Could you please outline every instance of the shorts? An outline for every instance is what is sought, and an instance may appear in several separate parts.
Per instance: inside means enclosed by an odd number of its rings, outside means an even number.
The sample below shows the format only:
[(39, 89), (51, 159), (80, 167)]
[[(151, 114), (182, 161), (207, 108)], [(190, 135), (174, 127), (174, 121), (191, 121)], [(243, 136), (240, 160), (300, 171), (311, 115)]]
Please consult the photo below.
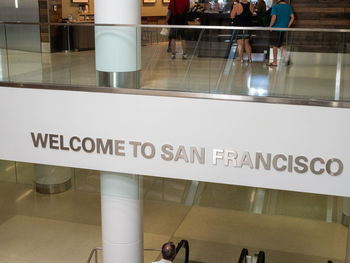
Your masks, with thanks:
[[(181, 28), (177, 29), (178, 28), (171, 28), (169, 35), (169, 38), (175, 38), (175, 39), (179, 37), (180, 36), (183, 41), (185, 38), (185, 29)], [(172, 25), (187, 25), (187, 23), (185, 15), (176, 15), (172, 17)]]
[(269, 41), (271, 46), (274, 47), (278, 47), (278, 48), (284, 45), (285, 43), (285, 32), (283, 31), (274, 31), (270, 32), (270, 41)]
[(237, 39), (249, 39), (251, 36), (251, 31), (249, 30), (237, 30), (236, 40)]

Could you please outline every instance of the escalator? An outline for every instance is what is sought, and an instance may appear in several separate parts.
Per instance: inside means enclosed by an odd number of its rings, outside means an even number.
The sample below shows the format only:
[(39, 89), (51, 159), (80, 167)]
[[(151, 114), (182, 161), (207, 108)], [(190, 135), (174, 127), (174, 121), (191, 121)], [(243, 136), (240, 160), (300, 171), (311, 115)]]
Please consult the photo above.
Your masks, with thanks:
[(176, 248), (176, 255), (173, 261), (173, 263), (189, 263), (189, 244), (187, 240), (181, 240), (178, 244)]
[(265, 255), (264, 251), (261, 251), (257, 254), (253, 254), (255, 255), (250, 256), (248, 252), (248, 249), (244, 248), (243, 248), (240, 255), (238, 262), (239, 263), (265, 263)]
[[(177, 244), (176, 249), (176, 255), (173, 261), (173, 263), (189, 263), (189, 244), (187, 240), (182, 240)], [(98, 253), (99, 251), (103, 251), (103, 247), (97, 247), (93, 249), (92, 249), (87, 260), (87, 263), (98, 263), (103, 261), (99, 260), (100, 257)], [(157, 252), (161, 252), (161, 249), (157, 248), (146, 248), (145, 247), (144, 252), (149, 251)]]

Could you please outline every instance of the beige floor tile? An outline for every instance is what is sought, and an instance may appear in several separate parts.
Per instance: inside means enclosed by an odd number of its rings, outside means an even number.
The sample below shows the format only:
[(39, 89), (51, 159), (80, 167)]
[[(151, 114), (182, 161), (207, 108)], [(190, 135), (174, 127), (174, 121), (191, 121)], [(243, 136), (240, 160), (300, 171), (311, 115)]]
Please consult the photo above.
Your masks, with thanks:
[(183, 220), (190, 209), (190, 207), (184, 205), (168, 202), (152, 201), (146, 200), (148, 201), (144, 201), (144, 233), (151, 233), (169, 236), (172, 236)]
[(91, 225), (79, 224), (47, 219), (17, 215), (0, 225), (0, 256), (7, 257), (15, 262), (27, 262), (45, 263), (49, 262), (53, 263), (70, 262), (74, 263), (86, 260), (92, 248), (97, 246), (101, 246), (101, 231), (100, 227)]
[(174, 236), (188, 239), (192, 239), (235, 245), (243, 247), (252, 247), (264, 250), (276, 250), (282, 252), (294, 253), (303, 255), (327, 257), (331, 255), (334, 258), (341, 260), (345, 258), (347, 234), (347, 228), (342, 225), (288, 217), (252, 214), (244, 212), (226, 210), (226, 209), (205, 208), (195, 206), (190, 211), (176, 232)]

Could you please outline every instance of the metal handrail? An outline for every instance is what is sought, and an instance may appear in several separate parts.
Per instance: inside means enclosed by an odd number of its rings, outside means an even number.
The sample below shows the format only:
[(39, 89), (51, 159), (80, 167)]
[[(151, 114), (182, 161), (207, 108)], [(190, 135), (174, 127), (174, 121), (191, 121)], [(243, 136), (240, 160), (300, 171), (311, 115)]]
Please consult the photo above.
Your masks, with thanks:
[(187, 240), (181, 240), (178, 244), (176, 248), (176, 254), (178, 254), (178, 253), (183, 246), (185, 249), (185, 262), (183, 263), (188, 263), (189, 261), (189, 244)]
[(93, 256), (95, 255), (95, 263), (99, 262), (98, 261), (98, 256), (97, 252), (98, 250), (102, 251), (104, 249), (101, 247), (96, 247), (92, 249), (88, 258), (87, 263), (90, 263)]
[[(103, 248), (101, 247), (96, 247), (92, 249), (89, 256), (87, 260), (87, 263), (90, 263), (94, 255), (95, 255), (95, 263), (98, 263), (98, 251), (103, 251)], [(144, 251), (155, 251), (159, 252), (162, 250), (158, 248), (145, 248)]]
[[(176, 248), (176, 255), (183, 246), (186, 250), (185, 255), (185, 262), (183, 263), (188, 263), (189, 259), (189, 244), (187, 240), (181, 240), (178, 244)], [(90, 263), (94, 255), (95, 255), (95, 263), (98, 263), (98, 251), (103, 251), (103, 248), (101, 247), (96, 247), (92, 249), (89, 256), (87, 260), (87, 263)], [(158, 248), (144, 248), (144, 251), (155, 251), (159, 252), (162, 250)]]
[(12, 24), (35, 25), (42, 25), (65, 26), (104, 26), (127, 27), (153, 28), (172, 28), (195, 29), (221, 29), (236, 30), (243, 29), (253, 31), (279, 31), (284, 30), (282, 31), (299, 32), (322, 32), (345, 33), (350, 33), (350, 29), (344, 29), (322, 28), (282, 28), (260, 27), (248, 27), (226, 26), (218, 26), (196, 25), (178, 25), (144, 24), (114, 24), (92, 23), (87, 23), (79, 22), (69, 23), (47, 22), (35, 22), (13, 21), (14, 22), (6, 21), (0, 21), (0, 24)]
[(248, 249), (244, 248), (243, 248), (241, 252), (240, 257), (238, 261), (238, 263), (244, 263), (247, 255), (248, 255)]

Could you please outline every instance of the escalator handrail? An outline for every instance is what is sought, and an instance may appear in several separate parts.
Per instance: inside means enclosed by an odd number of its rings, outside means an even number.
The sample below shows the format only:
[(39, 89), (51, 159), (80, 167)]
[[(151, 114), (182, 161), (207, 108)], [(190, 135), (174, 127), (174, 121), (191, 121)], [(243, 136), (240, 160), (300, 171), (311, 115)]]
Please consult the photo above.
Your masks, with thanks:
[[(177, 255), (180, 250), (182, 247), (185, 248), (185, 259), (184, 263), (188, 263), (189, 259), (189, 244), (187, 240), (181, 240), (178, 244), (176, 248), (176, 256)], [(175, 255), (175, 259), (176, 257)]]
[(265, 263), (265, 255), (264, 251), (260, 251), (258, 255), (257, 263)]
[(248, 255), (248, 249), (244, 248), (243, 248), (241, 252), (240, 257), (238, 263), (244, 263), (247, 255)]

